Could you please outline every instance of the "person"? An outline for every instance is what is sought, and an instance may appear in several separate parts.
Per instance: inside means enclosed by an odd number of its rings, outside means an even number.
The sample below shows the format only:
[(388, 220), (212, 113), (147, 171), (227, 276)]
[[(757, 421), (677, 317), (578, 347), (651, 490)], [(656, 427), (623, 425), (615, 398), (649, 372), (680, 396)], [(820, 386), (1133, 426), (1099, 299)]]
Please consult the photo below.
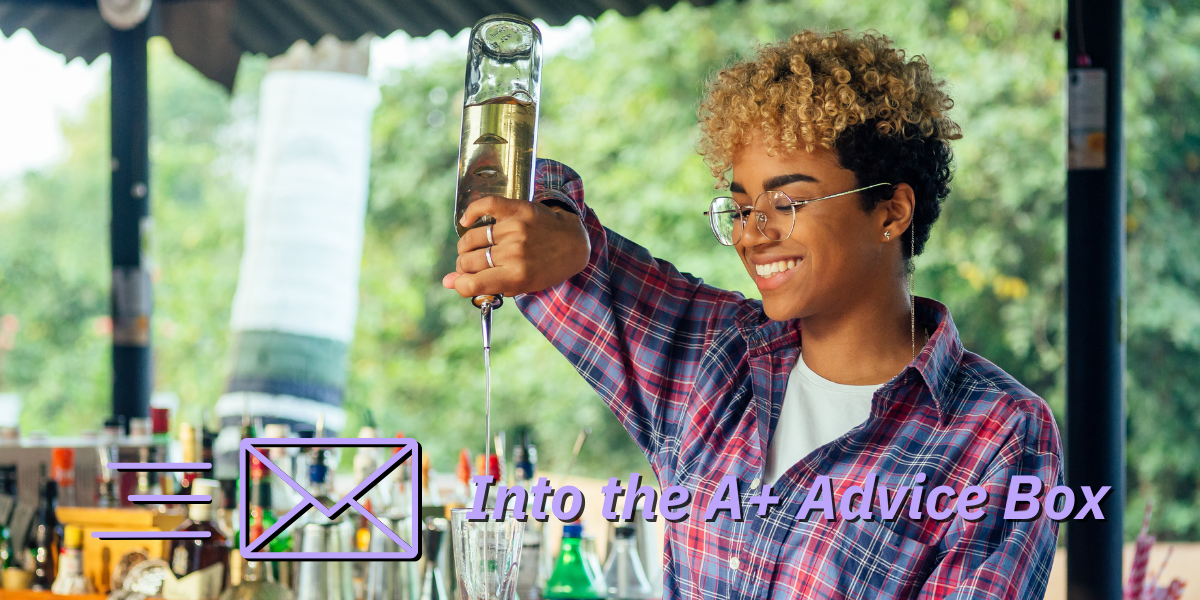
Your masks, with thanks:
[[(923, 252), (952, 180), (951, 142), (962, 134), (948, 113), (954, 103), (922, 57), (911, 58), (878, 33), (803, 31), (721, 71), (710, 83), (700, 108), (701, 152), (728, 195), (714, 199), (707, 214), (716, 239), (736, 251), (762, 295), (761, 302), (705, 284), (603, 226), (585, 203), (581, 178), (563, 164), (542, 160), (537, 165), (534, 203), (490, 197), (469, 206), (463, 224), (486, 214), (496, 218), (491, 231), (475, 228), (461, 238), (456, 269), (442, 283), (466, 297), (489, 292), (515, 296), (519, 308), (597, 390), (648, 458), (662, 486), (680, 485), (692, 493), (690, 518), (667, 525), (664, 574), (665, 597), (833, 598), (1042, 598), (1056, 547), (1057, 524), (1041, 511), (1035, 519), (1005, 520), (1003, 514), (1012, 476), (1034, 476), (1048, 488), (1061, 484), (1061, 440), (1047, 403), (988, 360), (963, 348), (948, 308), (934, 300), (910, 294), (914, 257)], [(857, 497), (860, 517), (800, 510), (825, 476), (834, 500), (876, 482), (874, 498)], [(740, 521), (725, 513), (706, 520), (701, 513), (731, 475), (747, 513)], [(948, 512), (969, 485), (988, 492), (978, 513)], [(779, 498), (765, 515), (747, 502), (765, 492)], [(903, 501), (903, 513), (885, 519), (882, 504)], [(949, 486), (951, 494), (930, 494), (938, 486)]]

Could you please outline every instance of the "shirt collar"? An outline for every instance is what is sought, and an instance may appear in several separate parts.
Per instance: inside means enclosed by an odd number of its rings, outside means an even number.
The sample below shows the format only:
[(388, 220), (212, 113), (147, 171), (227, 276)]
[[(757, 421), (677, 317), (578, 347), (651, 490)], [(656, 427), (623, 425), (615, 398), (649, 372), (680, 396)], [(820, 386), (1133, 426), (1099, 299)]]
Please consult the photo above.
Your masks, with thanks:
[[(955, 377), (964, 352), (958, 333), (948, 309), (937, 300), (916, 296), (916, 321), (932, 330), (931, 337), (915, 360), (879, 390), (887, 397), (893, 399), (897, 397), (897, 392), (912, 380), (914, 375), (919, 377), (929, 391), (938, 412), (940, 422), (946, 424), (953, 410)], [(750, 356), (755, 357), (800, 347), (800, 320), (774, 321), (767, 318), (758, 302), (744, 304), (736, 318), (737, 325), (747, 343)]]

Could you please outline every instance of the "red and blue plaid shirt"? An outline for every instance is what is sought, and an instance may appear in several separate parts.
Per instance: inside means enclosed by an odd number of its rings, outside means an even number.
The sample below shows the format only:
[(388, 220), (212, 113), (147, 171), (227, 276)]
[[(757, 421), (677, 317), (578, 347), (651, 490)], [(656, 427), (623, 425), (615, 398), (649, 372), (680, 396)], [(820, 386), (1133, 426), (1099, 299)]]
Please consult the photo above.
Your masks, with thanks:
[[(781, 501), (763, 518), (745, 501), (760, 493), (768, 445), (776, 429), (788, 377), (797, 359), (802, 339), (798, 321), (776, 322), (766, 318), (760, 302), (705, 284), (602, 226), (585, 204), (581, 179), (565, 165), (543, 160), (536, 166), (536, 200), (566, 202), (583, 219), (592, 245), (589, 265), (563, 284), (515, 299), (522, 312), (567, 357), (607, 403), (649, 459), (662, 486), (682, 485), (693, 493), (689, 519), (667, 525), (664, 584), (667, 598), (1042, 598), (1056, 547), (1057, 524), (1044, 515), (1027, 522), (1001, 519), (1012, 476), (1035, 475), (1049, 487), (1061, 484), (1061, 443), (1052, 414), (1046, 402), (987, 360), (963, 349), (947, 308), (935, 301), (918, 297), (915, 317), (934, 332), (917, 359), (875, 393), (868, 420), (810, 454), (783, 474), (773, 490)], [(908, 518), (908, 501), (900, 518), (884, 521), (875, 498), (872, 520), (825, 520), (819, 511), (803, 522), (796, 516), (817, 475), (829, 475), (836, 499), (874, 473), (889, 490), (916, 485), (918, 473), (925, 474), (924, 491), (946, 484), (959, 493), (968, 486), (981, 486), (989, 493), (982, 520)], [(745, 511), (739, 522), (724, 513), (709, 524), (701, 516), (725, 476), (737, 477)]]

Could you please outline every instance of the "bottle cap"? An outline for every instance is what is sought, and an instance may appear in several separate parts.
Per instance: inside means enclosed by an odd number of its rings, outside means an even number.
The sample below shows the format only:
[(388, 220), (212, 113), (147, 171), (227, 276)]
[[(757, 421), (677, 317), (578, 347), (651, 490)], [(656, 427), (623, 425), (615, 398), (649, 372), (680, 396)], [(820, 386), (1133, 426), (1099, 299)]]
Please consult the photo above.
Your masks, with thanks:
[(321, 484), (325, 483), (328, 468), (323, 464), (311, 464), (309, 468), (309, 476), (311, 483), (317, 484)]
[(59, 484), (65, 486), (74, 485), (75, 481), (74, 460), (74, 448), (53, 448), (51, 456), (51, 477), (56, 480)]
[(563, 538), (578, 538), (582, 537), (583, 526), (579, 522), (564, 524), (563, 529)]
[(620, 525), (615, 528), (615, 537), (618, 539), (628, 539), (636, 537), (636, 528), (632, 525)]
[(64, 545), (68, 548), (82, 548), (83, 542), (83, 532), (80, 526), (74, 525), (65, 525), (64, 530)]
[(493, 477), (493, 481), (497, 483), (502, 481), (501, 465), (499, 456), (495, 454), (490, 454), (488, 457), (488, 470), (487, 474)]
[(150, 408), (151, 432), (156, 435), (161, 434), (167, 434), (169, 431), (169, 409), (165, 408), (157, 408)]

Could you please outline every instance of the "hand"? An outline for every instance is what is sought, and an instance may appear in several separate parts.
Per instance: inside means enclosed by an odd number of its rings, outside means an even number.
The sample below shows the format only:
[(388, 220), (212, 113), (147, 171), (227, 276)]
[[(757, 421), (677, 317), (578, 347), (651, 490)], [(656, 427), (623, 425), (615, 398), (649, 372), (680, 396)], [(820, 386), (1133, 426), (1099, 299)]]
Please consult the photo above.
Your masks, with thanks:
[(465, 226), (485, 215), (494, 217), (492, 258), (495, 268), (489, 267), (485, 254), (488, 246), (486, 227), (473, 228), (461, 237), (457, 246), (459, 254), (455, 273), (446, 274), (442, 282), (444, 287), (455, 290), (462, 296), (468, 298), (483, 294), (503, 294), (507, 296), (540, 291), (558, 284), (583, 270), (588, 264), (591, 249), (586, 231), (578, 216), (559, 208), (551, 208), (541, 204), (492, 196), (470, 203), (461, 221)]

